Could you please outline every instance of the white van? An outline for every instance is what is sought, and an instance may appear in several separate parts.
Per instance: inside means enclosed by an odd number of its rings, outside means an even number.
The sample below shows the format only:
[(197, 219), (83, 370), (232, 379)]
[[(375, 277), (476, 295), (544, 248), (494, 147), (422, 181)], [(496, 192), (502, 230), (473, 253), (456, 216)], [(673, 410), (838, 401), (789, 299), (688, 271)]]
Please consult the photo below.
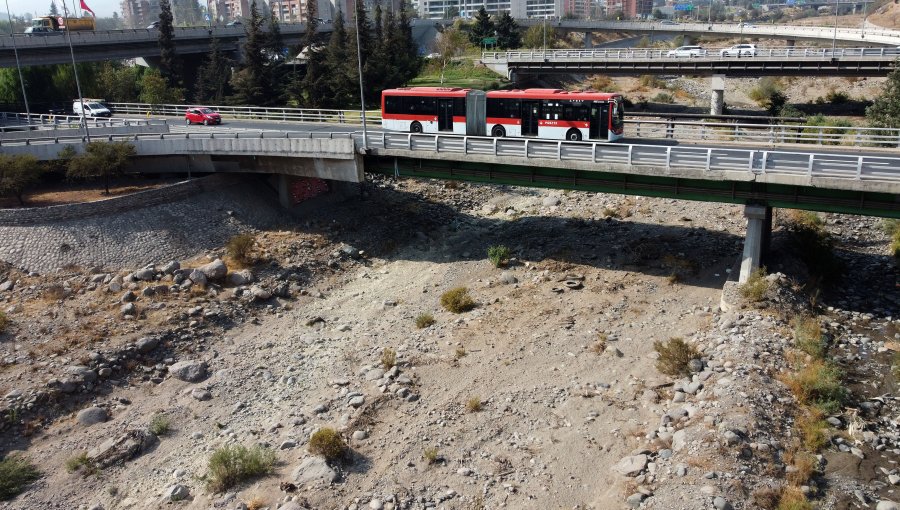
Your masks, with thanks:
[(111, 117), (112, 113), (109, 109), (102, 105), (100, 101), (96, 99), (89, 99), (85, 98), (80, 101), (76, 99), (73, 102), (72, 110), (75, 115), (82, 115), (82, 101), (84, 106), (84, 117)]

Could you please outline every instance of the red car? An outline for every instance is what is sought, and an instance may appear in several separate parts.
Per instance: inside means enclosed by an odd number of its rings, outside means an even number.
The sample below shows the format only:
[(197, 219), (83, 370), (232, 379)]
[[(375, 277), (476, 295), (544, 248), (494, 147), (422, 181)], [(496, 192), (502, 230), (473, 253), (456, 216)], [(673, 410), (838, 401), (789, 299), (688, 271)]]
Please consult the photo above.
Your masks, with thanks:
[(194, 123), (201, 123), (205, 125), (216, 124), (221, 124), (221, 118), (220, 114), (207, 107), (196, 107), (186, 110), (185, 119), (187, 125), (190, 125)]

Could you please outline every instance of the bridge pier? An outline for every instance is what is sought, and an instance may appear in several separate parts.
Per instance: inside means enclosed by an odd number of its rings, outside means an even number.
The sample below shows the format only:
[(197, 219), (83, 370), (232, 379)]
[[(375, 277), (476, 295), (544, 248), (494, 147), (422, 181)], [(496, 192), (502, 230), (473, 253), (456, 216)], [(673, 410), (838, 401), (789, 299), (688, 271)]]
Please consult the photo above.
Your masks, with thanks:
[(792, 39), (788, 39), (786, 40), (785, 41), (785, 45), (787, 48), (791, 48), (795, 47), (795, 45), (796, 41)]
[(768, 250), (771, 235), (772, 221), (772, 208), (764, 205), (746, 204), (743, 215), (747, 218), (747, 227), (739, 279), (739, 283), (746, 283), (752, 273), (762, 266), (762, 259)]
[(592, 37), (593, 32), (588, 31), (584, 31), (584, 48), (587, 49), (591, 49), (593, 48)]
[(724, 110), (725, 75), (713, 75), (711, 78), (711, 96), (710, 115), (722, 115)]

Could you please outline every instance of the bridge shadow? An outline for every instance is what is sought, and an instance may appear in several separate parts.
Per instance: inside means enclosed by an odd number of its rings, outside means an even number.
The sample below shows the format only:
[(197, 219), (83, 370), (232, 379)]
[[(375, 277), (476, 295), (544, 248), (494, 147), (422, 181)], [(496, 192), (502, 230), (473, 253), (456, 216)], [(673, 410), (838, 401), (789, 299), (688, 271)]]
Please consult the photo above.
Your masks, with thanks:
[[(563, 217), (542, 215), (540, 190), (525, 190), (525, 199), (535, 203), (534, 207), (502, 210), (486, 216), (464, 212), (444, 202), (443, 198), (449, 198), (467, 210), (481, 210), (489, 201), (485, 198), (502, 194), (514, 187), (495, 185), (453, 184), (435, 192), (434, 188), (419, 191), (412, 181), (390, 181), (376, 176), (374, 180), (363, 185), (361, 194), (330, 205), (326, 213), (306, 223), (334, 241), (349, 244), (378, 258), (439, 263), (486, 260), (488, 247), (501, 244), (509, 247), (514, 258), (535, 263), (549, 262), (561, 271), (577, 271), (578, 266), (635, 272), (673, 278), (684, 284), (713, 288), (721, 287), (742, 248), (743, 237), (730, 233), (691, 226), (691, 221), (685, 217), (680, 225), (660, 225), (627, 218), (614, 218), (606, 214), (628, 215), (627, 210), (605, 211), (587, 209), (578, 212), (580, 217)], [(564, 195), (562, 207), (577, 203)], [(443, 195), (442, 200), (433, 200), (423, 193)], [(477, 186), (487, 187), (488, 192), (477, 190)]]

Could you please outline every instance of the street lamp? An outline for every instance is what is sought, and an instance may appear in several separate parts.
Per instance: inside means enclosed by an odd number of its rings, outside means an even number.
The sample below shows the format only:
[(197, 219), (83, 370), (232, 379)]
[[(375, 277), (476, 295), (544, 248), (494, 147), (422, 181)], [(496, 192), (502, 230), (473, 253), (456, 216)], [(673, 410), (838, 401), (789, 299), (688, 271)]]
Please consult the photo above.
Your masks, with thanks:
[(71, 39), (71, 35), (68, 21), (69, 19), (67, 7), (64, 0), (63, 2), (64, 14), (66, 20), (65, 29), (66, 36), (70, 51), (71, 58), (78, 96), (78, 100), (81, 106), (81, 122), (85, 132), (85, 136), (88, 143), (91, 142), (88, 125), (85, 114), (83, 97), (74, 56), (74, 51)]
[(354, 0), (356, 35), (358, 66), (360, 92), (361, 108), (361, 115), (363, 131), (363, 150), (368, 151), (367, 136), (366, 111), (364, 95), (363, 75), (362, 71), (361, 54), (359, 30), (359, 17), (358, 0)]
[(13, 46), (16, 63), (24, 100), (26, 112), (26, 123), (30, 123), (30, 110), (28, 101), (22, 72), (19, 60), (16, 43), (15, 41), (14, 28), (8, 4), (8, 0), (6, 0), (7, 13), (11, 31), (10, 34)]
[(864, 7), (864, 18), (862, 24), (861, 34), (862, 38), (865, 38), (865, 31), (867, 20), (867, 9), (868, 3), (865, 2), (863, 3)]
[(835, 0), (834, 19), (834, 29), (832, 49), (832, 57), (833, 59), (836, 52), (836, 39), (837, 33), (838, 13), (838, 9), (839, 5), (838, 0)]

